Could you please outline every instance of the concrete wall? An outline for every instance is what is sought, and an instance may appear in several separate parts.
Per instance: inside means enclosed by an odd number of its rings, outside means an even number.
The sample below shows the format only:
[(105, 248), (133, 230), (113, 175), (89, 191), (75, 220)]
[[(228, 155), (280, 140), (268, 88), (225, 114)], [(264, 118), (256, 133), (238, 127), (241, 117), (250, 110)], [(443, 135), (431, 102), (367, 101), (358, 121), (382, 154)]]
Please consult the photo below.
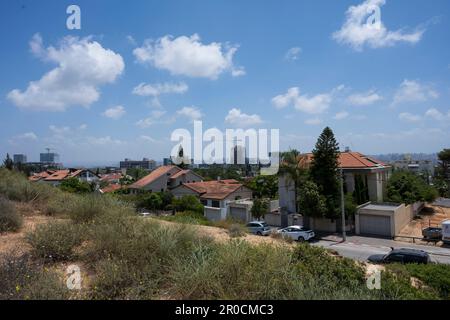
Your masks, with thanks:
[(180, 186), (176, 188), (171, 190), (172, 195), (176, 198), (180, 198), (186, 195), (193, 195), (198, 196), (198, 194), (194, 191), (184, 186)]
[[(281, 227), (281, 214), (279, 213), (269, 213), (264, 216), (264, 221), (271, 226), (280, 227)], [(288, 217), (288, 225), (303, 225), (303, 218), (301, 215), (295, 214), (289, 214)]]
[(309, 228), (315, 231), (328, 232), (333, 233), (337, 232), (337, 220), (332, 221), (331, 219), (319, 218), (314, 218), (310, 217), (309, 220)]
[(285, 175), (279, 177), (278, 180), (279, 202), (279, 206), (282, 207), (286, 208), (286, 209), (288, 213), (292, 213), (296, 212), (295, 189), (294, 182), (289, 178)]

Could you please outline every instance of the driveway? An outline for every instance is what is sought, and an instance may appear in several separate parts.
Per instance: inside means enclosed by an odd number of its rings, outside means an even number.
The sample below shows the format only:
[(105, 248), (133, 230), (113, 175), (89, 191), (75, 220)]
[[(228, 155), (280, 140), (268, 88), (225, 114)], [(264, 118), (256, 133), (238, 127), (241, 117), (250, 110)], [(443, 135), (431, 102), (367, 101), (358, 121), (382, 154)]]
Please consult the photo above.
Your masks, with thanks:
[(385, 239), (356, 236), (348, 236), (346, 242), (342, 244), (340, 237), (330, 236), (312, 243), (312, 244), (336, 251), (342, 256), (361, 261), (366, 261), (370, 255), (377, 254), (386, 254), (393, 248), (408, 248), (422, 250), (428, 252), (433, 260), (440, 263), (450, 264), (450, 249), (448, 248), (430, 246), (418, 245)]

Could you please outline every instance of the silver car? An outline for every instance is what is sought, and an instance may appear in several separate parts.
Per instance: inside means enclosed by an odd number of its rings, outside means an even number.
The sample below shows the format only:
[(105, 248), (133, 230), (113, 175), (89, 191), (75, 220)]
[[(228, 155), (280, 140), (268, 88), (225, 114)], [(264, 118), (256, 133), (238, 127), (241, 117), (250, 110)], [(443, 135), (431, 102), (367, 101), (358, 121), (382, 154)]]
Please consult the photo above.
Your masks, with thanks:
[(246, 226), (248, 230), (250, 233), (262, 236), (266, 236), (270, 234), (271, 232), (269, 225), (266, 222), (262, 221), (251, 221), (253, 222), (249, 222)]

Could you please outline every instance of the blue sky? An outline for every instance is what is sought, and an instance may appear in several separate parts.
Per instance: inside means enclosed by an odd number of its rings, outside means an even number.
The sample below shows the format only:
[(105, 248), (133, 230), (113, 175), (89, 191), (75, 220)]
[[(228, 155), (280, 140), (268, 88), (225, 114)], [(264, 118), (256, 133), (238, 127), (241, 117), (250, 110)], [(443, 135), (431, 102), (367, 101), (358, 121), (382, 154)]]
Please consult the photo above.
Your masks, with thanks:
[[(65, 164), (111, 163), (121, 159), (149, 157), (159, 160), (168, 155), (174, 143), (170, 141), (170, 134), (176, 127), (192, 130), (192, 119), (202, 119), (204, 128), (279, 128), (281, 149), (296, 148), (305, 152), (310, 151), (322, 129), (328, 125), (333, 129), (342, 147), (369, 154), (400, 152), (435, 152), (450, 145), (450, 4), (447, 0), (421, 1), (417, 0), (319, 1), (163, 1), (21, 1), (0, 2), (0, 37), (2, 43), (0, 65), (0, 154), (27, 153), (29, 160), (36, 160), (45, 147), (55, 148)], [(67, 30), (66, 7), (76, 3), (81, 9), (81, 30)], [(366, 26), (367, 18), (374, 13), (373, 6), (380, 8), (382, 24)]]

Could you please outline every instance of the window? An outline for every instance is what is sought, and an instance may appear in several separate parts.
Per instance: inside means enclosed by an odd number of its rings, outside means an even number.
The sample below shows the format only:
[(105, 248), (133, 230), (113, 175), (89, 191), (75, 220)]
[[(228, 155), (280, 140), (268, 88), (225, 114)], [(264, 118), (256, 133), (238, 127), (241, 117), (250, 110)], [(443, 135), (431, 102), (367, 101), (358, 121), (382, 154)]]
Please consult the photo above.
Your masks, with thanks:
[(388, 262), (403, 262), (404, 258), (404, 256), (400, 254), (392, 254), (388, 256), (386, 260)]
[(202, 205), (207, 206), (207, 200), (203, 199), (200, 200), (200, 201)]
[(212, 204), (211, 206), (216, 208), (220, 208), (220, 201), (216, 200), (212, 200)]

